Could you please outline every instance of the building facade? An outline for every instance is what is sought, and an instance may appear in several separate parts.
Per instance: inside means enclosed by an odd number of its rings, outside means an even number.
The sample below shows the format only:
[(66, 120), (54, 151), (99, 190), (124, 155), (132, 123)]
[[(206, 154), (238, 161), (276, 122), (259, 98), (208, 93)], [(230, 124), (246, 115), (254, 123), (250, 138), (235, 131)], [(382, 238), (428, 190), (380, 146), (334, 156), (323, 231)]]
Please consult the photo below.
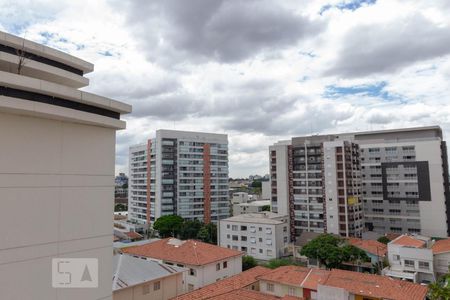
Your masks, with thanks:
[(219, 134), (165, 130), (157, 130), (155, 138), (148, 140), (146, 144), (130, 147), (129, 158), (129, 219), (134, 222), (142, 224), (151, 224), (161, 216), (175, 214), (189, 220), (197, 219), (206, 223), (229, 217), (228, 185), (228, 144), (227, 135)]
[(289, 241), (288, 217), (269, 212), (263, 212), (261, 213), (252, 213), (236, 216), (221, 220), (219, 224), (219, 245), (231, 249), (243, 251), (257, 259), (262, 260), (268, 260), (281, 257), (286, 255)]
[(245, 203), (233, 204), (233, 216), (241, 215), (242, 214), (255, 213), (259, 213), (265, 211), (270, 211), (270, 204), (271, 204), (270, 200), (255, 200), (257, 201), (253, 201)]
[(273, 211), (289, 215), (291, 232), (295, 237), (304, 231), (327, 232), (349, 237), (361, 237), (363, 231), (372, 231), (382, 235), (387, 232), (404, 233), (418, 233), (429, 236), (446, 237), (448, 233), (449, 194), (447, 152), (440, 126), (416, 128), (315, 136), (295, 137), (288, 141), (281, 141), (269, 147), (271, 179), (271, 198)]
[[(0, 32), (0, 192), (2, 210), (6, 212), (0, 220), (0, 290), (2, 299), (112, 299), (111, 280), (112, 269), (111, 232), (111, 221), (113, 209), (116, 130), (125, 128), (125, 122), (120, 119), (121, 114), (130, 113), (131, 106), (80, 90), (89, 84), (89, 79), (83, 76), (93, 70), (93, 65), (80, 59), (39, 44)], [(98, 260), (98, 288), (71, 288), (57, 289), (52, 286), (52, 258), (92, 258)]]

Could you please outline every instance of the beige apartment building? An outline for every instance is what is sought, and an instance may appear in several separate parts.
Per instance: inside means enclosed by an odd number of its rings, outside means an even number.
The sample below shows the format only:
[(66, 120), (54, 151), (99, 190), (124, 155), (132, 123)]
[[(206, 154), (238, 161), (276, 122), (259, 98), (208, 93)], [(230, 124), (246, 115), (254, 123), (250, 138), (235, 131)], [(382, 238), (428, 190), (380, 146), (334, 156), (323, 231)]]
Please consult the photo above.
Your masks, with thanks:
[[(113, 210), (116, 130), (125, 129), (125, 122), (119, 118), (132, 110), (130, 105), (79, 90), (90, 82), (84, 75), (93, 71), (93, 64), (53, 49), (0, 31), (0, 197), (2, 205), (2, 215), (0, 222), (0, 298), (12, 300), (43, 299), (47, 300), (64, 299), (112, 299), (111, 279), (112, 269), (112, 233), (111, 226)], [(98, 260), (98, 288), (54, 288), (52, 284), (52, 258), (89, 258)], [(92, 277), (96, 275), (95, 270), (91, 270)]]

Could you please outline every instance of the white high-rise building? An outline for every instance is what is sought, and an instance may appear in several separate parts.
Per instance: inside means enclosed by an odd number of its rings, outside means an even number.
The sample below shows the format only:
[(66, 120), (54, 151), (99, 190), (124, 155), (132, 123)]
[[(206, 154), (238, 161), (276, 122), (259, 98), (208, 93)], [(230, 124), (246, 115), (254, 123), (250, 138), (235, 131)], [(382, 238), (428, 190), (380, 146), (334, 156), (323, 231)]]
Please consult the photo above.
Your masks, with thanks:
[(437, 126), (415, 128), (297, 137), (270, 146), (271, 198), (273, 211), (283, 214), (287, 214), (290, 218), (291, 236), (298, 236), (302, 231), (325, 232), (360, 237), (363, 231), (372, 231), (379, 234), (388, 232), (401, 233), (417, 233), (428, 236), (445, 237), (449, 235), (449, 222), (450, 202), (448, 169), (446, 143), (443, 139), (441, 128)]
[[(82, 75), (93, 71), (93, 64), (45, 46), (4, 33), (0, 31), (0, 198), (2, 214), (0, 221), (0, 298), (12, 300), (43, 299), (48, 300), (65, 299), (112, 299), (111, 279), (112, 269), (112, 221), (114, 194), (115, 148), (116, 130), (125, 128), (125, 122), (120, 119), (120, 115), (131, 112), (131, 106), (78, 89), (88, 85), (89, 80)], [(80, 274), (73, 273), (73, 269), (60, 268), (53, 276), (66, 272), (62, 278), (57, 276), (52, 279), (52, 262), (53, 258), (89, 258), (98, 260), (98, 287), (88, 288), (70, 288), (72, 283), (81, 282)], [(95, 282), (97, 272), (91, 269), (89, 277)], [(67, 288), (53, 288), (62, 286)]]
[(229, 216), (228, 182), (228, 139), (226, 134), (220, 134), (166, 130), (157, 130), (155, 138), (149, 139), (147, 143), (130, 147), (129, 158), (129, 220), (141, 224), (151, 224), (161, 216), (175, 214), (190, 220), (197, 219), (206, 223), (213, 222)]

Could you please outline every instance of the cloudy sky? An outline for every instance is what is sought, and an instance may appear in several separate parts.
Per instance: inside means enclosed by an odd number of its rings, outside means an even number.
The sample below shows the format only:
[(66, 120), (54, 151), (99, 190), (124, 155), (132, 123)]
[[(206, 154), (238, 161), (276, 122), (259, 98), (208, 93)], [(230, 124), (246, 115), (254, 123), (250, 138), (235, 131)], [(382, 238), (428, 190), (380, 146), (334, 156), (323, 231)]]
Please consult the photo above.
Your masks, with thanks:
[(268, 146), (275, 141), (297, 135), (429, 125), (441, 125), (446, 137), (450, 137), (450, 7), (449, 0), (316, 0), (312, 1), (216, 0), (86, 0), (20, 1), (0, 0), (0, 29), (62, 50), (94, 63), (95, 71), (88, 75), (92, 84), (87, 90), (132, 104), (134, 112), (126, 117), (128, 129), (118, 133), (116, 171), (126, 171), (128, 145), (143, 142), (158, 128), (228, 133), (230, 146), (230, 177), (268, 173)]

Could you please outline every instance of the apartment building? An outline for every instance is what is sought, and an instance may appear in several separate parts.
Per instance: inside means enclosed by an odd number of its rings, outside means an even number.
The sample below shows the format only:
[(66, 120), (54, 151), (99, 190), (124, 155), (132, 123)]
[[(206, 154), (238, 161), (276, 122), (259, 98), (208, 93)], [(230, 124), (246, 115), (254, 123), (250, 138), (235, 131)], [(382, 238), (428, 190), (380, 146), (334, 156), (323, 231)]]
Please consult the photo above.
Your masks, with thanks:
[(441, 128), (437, 126), (365, 132), (295, 137), (288, 141), (281, 141), (269, 147), (271, 180), (271, 198), (273, 211), (289, 215), (290, 219), (291, 236), (297, 236), (304, 231), (333, 233), (348, 237), (361, 237), (363, 231), (372, 231), (379, 234), (388, 232), (403, 233), (418, 233), (429, 236), (444, 237), (448, 235), (448, 217), (449, 193), (447, 151)]
[(269, 211), (271, 202), (270, 200), (256, 200), (254, 201), (244, 203), (234, 204), (233, 205), (233, 215), (235, 216), (243, 214), (254, 213), (259, 213), (265, 211)]
[(193, 240), (182, 241), (175, 238), (168, 238), (142, 245), (123, 248), (121, 252), (139, 258), (156, 261), (167, 264), (190, 269), (186, 277), (187, 290), (191, 291), (220, 280), (233, 276), (242, 272), (242, 260), (243, 252)]
[(289, 239), (288, 220), (287, 216), (280, 215), (269, 212), (264, 212), (260, 213), (250, 213), (231, 217), (220, 221), (219, 226), (219, 245), (228, 248), (243, 251), (257, 259), (262, 260), (268, 260), (281, 257), (287, 254)]
[[(93, 70), (93, 64), (56, 50), (0, 31), (0, 197), (4, 214), (0, 220), (0, 290), (2, 299), (111, 299), (112, 250), (111, 245), (112, 234), (111, 225), (113, 210), (116, 130), (125, 129), (125, 122), (119, 117), (131, 111), (131, 106), (78, 89), (89, 85), (89, 79), (83, 76)], [(98, 260), (98, 288), (72, 288), (57, 289), (52, 286), (52, 258), (90, 258)], [(95, 271), (91, 270), (91, 278), (94, 283)], [(55, 280), (55, 285), (60, 286), (61, 281)], [(81, 279), (73, 276), (73, 282)]]
[(228, 185), (228, 139), (226, 134), (219, 134), (166, 130), (157, 130), (155, 138), (148, 140), (146, 144), (138, 145), (130, 147), (129, 156), (129, 220), (139, 224), (151, 224), (161, 216), (175, 214), (190, 220), (196, 219), (208, 223), (229, 217)]

